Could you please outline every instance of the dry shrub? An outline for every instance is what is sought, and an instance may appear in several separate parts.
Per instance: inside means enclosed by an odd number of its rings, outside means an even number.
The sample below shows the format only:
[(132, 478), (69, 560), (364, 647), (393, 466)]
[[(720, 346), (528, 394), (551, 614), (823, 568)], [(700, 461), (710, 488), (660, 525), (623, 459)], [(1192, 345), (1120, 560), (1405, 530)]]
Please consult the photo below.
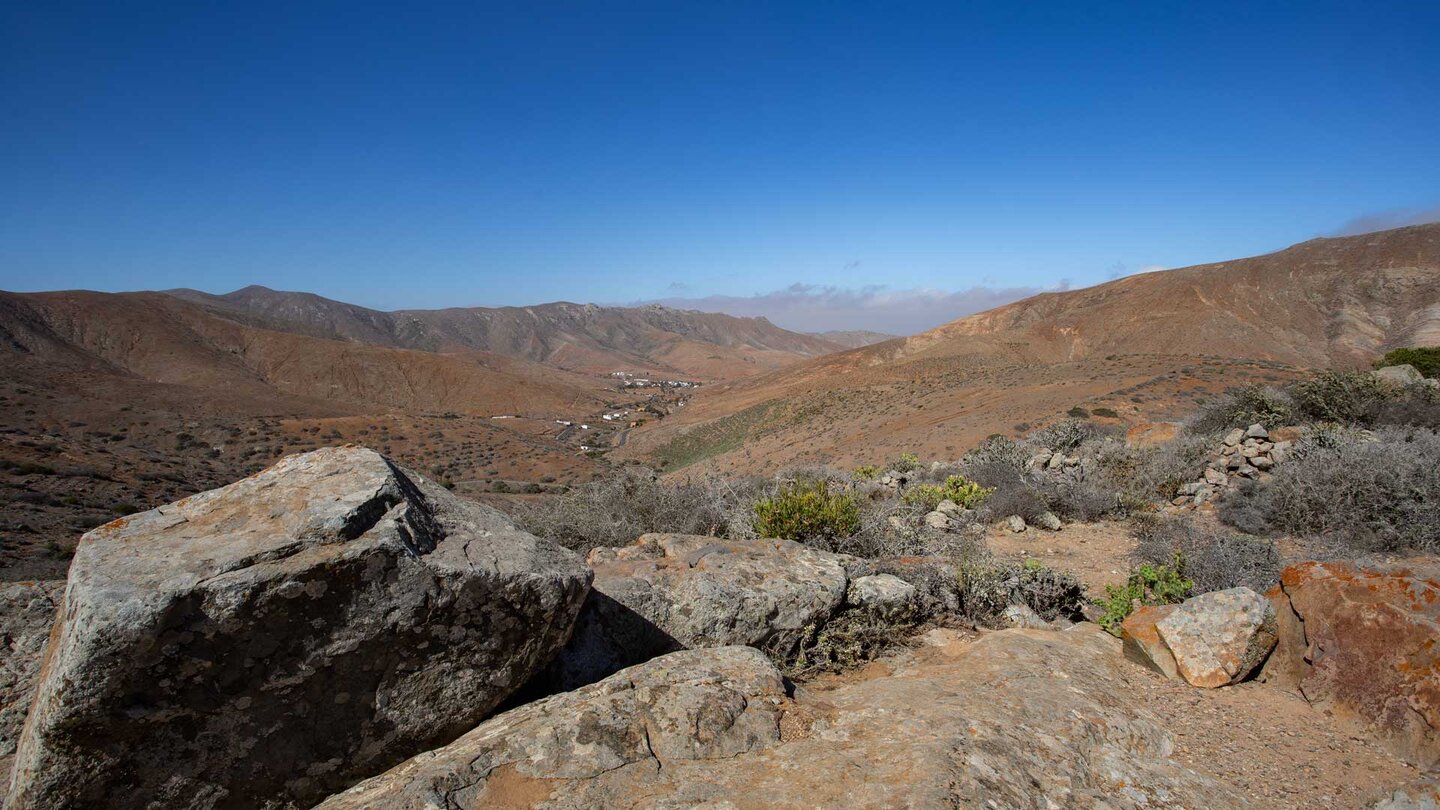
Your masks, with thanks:
[(1368, 435), (1347, 431), (1316, 431), (1297, 447), (1295, 458), (1277, 467), (1274, 476), (1264, 484), (1243, 486), (1222, 501), (1220, 515), (1223, 521), (1247, 531), (1288, 533), (1363, 552), (1410, 549), (1440, 551), (1440, 438), (1440, 434), (1428, 429), (1387, 427)]
[(759, 479), (710, 476), (671, 483), (661, 481), (648, 469), (628, 466), (607, 477), (575, 487), (568, 493), (510, 507), (514, 518), (526, 530), (584, 554), (594, 547), (628, 545), (646, 532), (664, 532), (732, 537), (753, 537), (751, 505), (772, 486)]
[(1273, 542), (1226, 531), (1205, 529), (1186, 516), (1154, 517), (1139, 521), (1135, 535), (1137, 546), (1132, 555), (1136, 564), (1168, 565), (1179, 558), (1182, 575), (1193, 582), (1195, 592), (1200, 593), (1244, 586), (1262, 593), (1278, 581), (1282, 560)]

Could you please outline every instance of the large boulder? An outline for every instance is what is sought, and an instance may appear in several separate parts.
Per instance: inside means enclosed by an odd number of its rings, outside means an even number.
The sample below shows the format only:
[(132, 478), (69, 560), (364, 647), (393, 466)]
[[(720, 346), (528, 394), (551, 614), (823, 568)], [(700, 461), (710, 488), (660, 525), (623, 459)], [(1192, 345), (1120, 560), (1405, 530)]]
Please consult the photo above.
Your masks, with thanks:
[(1406, 364), (1383, 367), (1370, 372), (1376, 379), (1383, 383), (1399, 386), (1405, 386), (1421, 384), (1425, 383), (1425, 377), (1412, 365)]
[(1207, 688), (1221, 687), (1244, 680), (1262, 664), (1275, 646), (1277, 640), (1275, 610), (1267, 599), (1249, 588), (1240, 587), (1207, 593), (1188, 599), (1155, 622), (1155, 629), (1164, 645), (1174, 657), (1177, 672), (1189, 685)]
[(1314, 705), (1355, 727), (1377, 735), (1396, 755), (1422, 768), (1434, 769), (1440, 760), (1440, 634), (1440, 564), (1432, 561), (1412, 563), (1338, 561), (1301, 563), (1283, 570), (1280, 585), (1269, 593), (1281, 618), (1281, 642), (1264, 671), (1264, 678), (1297, 688)]
[(1132, 705), (1114, 640), (1091, 624), (1064, 631), (1007, 630), (990, 634), (973, 643), (937, 645), (895, 664), (894, 673), (841, 685), (818, 696), (799, 689), (787, 699), (778, 673), (754, 650), (731, 648), (676, 653), (636, 666), (595, 685), (519, 708), (491, 720), (452, 745), (414, 759), (327, 801), (320, 810), (382, 807), (400, 810), (448, 810), (541, 805), (556, 808), (623, 807), (977, 807), (1239, 808), (1247, 805), (1231, 789), (1172, 760), (1173, 741), (1154, 719)]
[(822, 623), (841, 607), (847, 593), (847, 575), (839, 556), (786, 540), (734, 540), (671, 534), (646, 534), (630, 547), (593, 549), (588, 560), (594, 571), (594, 588), (577, 623), (573, 637), (556, 662), (548, 679), (554, 688), (569, 689), (595, 681), (623, 668), (678, 649), (743, 645), (785, 644), (808, 628)]
[(303, 806), (470, 730), (548, 660), (564, 642), (587, 591), (590, 573), (572, 553), (522, 532), (489, 507), (467, 502), (370, 450), (348, 446), (293, 456), (250, 478), (100, 527), (80, 539), (35, 698), (19, 746), (7, 808)]

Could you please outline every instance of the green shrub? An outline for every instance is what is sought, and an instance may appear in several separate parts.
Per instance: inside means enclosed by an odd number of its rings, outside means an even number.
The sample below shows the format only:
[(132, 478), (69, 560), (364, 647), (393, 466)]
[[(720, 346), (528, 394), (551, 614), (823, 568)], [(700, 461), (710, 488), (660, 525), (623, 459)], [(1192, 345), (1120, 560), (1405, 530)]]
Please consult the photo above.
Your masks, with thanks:
[(943, 484), (918, 484), (907, 488), (902, 496), (903, 503), (925, 507), (926, 511), (933, 510), (944, 500), (951, 500), (963, 508), (976, 509), (994, 492), (993, 488), (986, 488), (960, 475), (950, 475)]
[(854, 495), (830, 492), (829, 483), (822, 481), (796, 481), (782, 486), (775, 495), (757, 502), (754, 507), (754, 528), (760, 536), (787, 539), (802, 542), (827, 541), (852, 535), (860, 529), (860, 510)]
[(1291, 395), (1300, 414), (1309, 420), (1347, 424), (1368, 424), (1378, 408), (1387, 398), (1386, 393), (1378, 380), (1369, 373), (1353, 371), (1325, 371), (1291, 385)]
[(875, 480), (879, 478), (881, 471), (879, 467), (874, 465), (859, 465), (854, 468), (853, 473), (854, 478), (858, 480)]
[(1106, 586), (1106, 596), (1097, 602), (1104, 611), (1099, 623), (1103, 629), (1117, 637), (1121, 635), (1121, 625), (1134, 609), (1137, 602), (1142, 605), (1176, 604), (1184, 601), (1193, 588), (1193, 583), (1182, 575), (1183, 559), (1177, 555), (1169, 565), (1142, 564), (1132, 571), (1124, 586)]
[(1424, 376), (1430, 378), (1440, 377), (1440, 347), (1416, 347), (1412, 348), (1401, 348), (1390, 351), (1379, 361), (1375, 363), (1375, 368), (1407, 364), (1412, 366)]

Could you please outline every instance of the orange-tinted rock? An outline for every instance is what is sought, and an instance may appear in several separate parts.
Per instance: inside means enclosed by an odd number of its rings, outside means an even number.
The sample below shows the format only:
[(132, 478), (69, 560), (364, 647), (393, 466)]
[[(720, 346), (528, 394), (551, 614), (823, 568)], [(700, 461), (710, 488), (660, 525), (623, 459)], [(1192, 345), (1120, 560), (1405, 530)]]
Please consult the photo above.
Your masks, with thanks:
[(1171, 679), (1179, 678), (1174, 656), (1157, 631), (1156, 624), (1175, 610), (1176, 605), (1143, 606), (1126, 618), (1122, 625), (1123, 652), (1126, 658), (1149, 668)]
[(1299, 639), (1291, 632), (1266, 669), (1266, 678), (1295, 681), (1310, 703), (1379, 736), (1398, 756), (1427, 769), (1440, 763), (1440, 648), (1440, 564), (1334, 562), (1304, 563), (1287, 568), (1282, 575), (1280, 591), (1274, 595), (1282, 617), (1288, 608), (1302, 623)]

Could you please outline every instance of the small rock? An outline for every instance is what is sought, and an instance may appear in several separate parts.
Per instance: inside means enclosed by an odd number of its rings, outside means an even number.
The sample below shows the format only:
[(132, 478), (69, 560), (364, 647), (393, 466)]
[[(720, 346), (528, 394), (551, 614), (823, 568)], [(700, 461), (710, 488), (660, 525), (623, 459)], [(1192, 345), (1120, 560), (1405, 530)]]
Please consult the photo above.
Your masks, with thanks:
[(944, 513), (937, 510), (927, 513), (923, 518), (925, 526), (932, 528), (943, 530), (948, 530), (951, 526), (951, 519)]
[(1379, 381), (1393, 385), (1405, 386), (1424, 383), (1426, 378), (1412, 365), (1403, 364), (1394, 366), (1388, 366), (1371, 372), (1372, 376)]
[(855, 578), (848, 586), (846, 597), (847, 603), (853, 606), (873, 609), (887, 615), (899, 614), (909, 609), (914, 603), (917, 593), (915, 586), (893, 575), (887, 574), (877, 574)]
[(1261, 471), (1272, 469), (1274, 462), (1270, 456), (1260, 455), (1250, 458), (1250, 464)]
[(1269, 439), (1269, 433), (1260, 423), (1256, 423), (1249, 426), (1246, 430), (1244, 434), (1246, 438)]
[(1227, 483), (1227, 478), (1224, 473), (1211, 468), (1206, 468), (1204, 475), (1205, 481), (1213, 486), (1222, 486)]
[(1020, 515), (1010, 515), (1006, 520), (1006, 526), (1013, 532), (1018, 533), (1026, 531), (1027, 525), (1025, 520)]
[(1012, 627), (1030, 629), (1053, 629), (1050, 624), (1043, 619), (1031, 608), (1025, 604), (1016, 603), (1006, 607), (1002, 613), (1002, 617), (1007, 626)]
[(1229, 432), (1223, 440), (1223, 444), (1228, 447), (1233, 447), (1237, 445), (1242, 441), (1246, 434), (1244, 430), (1237, 428)]
[(961, 515), (966, 510), (951, 499), (945, 499), (940, 501), (935, 510), (940, 513), (947, 516), (953, 517)]
[(1050, 531), (1060, 531), (1063, 525), (1060, 519), (1051, 512), (1047, 511), (1036, 517), (1035, 524), (1037, 527)]

